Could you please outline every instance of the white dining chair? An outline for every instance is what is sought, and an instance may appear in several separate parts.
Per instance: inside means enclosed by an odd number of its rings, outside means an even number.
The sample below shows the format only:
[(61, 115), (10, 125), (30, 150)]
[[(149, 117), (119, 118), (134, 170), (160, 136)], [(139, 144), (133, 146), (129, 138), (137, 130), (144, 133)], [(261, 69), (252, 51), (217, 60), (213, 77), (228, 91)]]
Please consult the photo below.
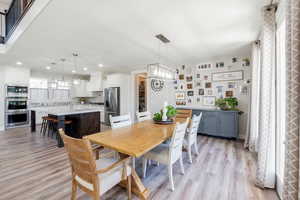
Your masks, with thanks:
[(144, 179), (146, 177), (147, 163), (147, 159), (153, 160), (166, 165), (168, 166), (169, 181), (170, 181), (171, 190), (174, 191), (173, 172), (173, 168), (172, 168), (174, 163), (179, 160), (180, 163), (181, 173), (184, 174), (184, 169), (182, 157), (182, 150), (183, 142), (187, 127), (189, 122), (189, 118), (187, 118), (186, 122), (182, 123), (181, 124), (177, 123), (172, 136), (171, 141), (169, 145), (162, 144), (156, 147), (144, 155), (143, 162), (143, 175)]
[(114, 129), (123, 127), (128, 126), (130, 126), (132, 123), (131, 116), (130, 118), (130, 113), (127, 113), (129, 114), (118, 116), (114, 116), (110, 115), (110, 120), (111, 128)]
[(189, 161), (192, 165), (192, 147), (193, 145), (196, 155), (199, 155), (197, 143), (197, 134), (200, 122), (202, 118), (202, 112), (197, 116), (198, 115), (194, 115), (190, 124), (189, 128), (187, 128), (187, 133), (184, 142), (184, 148), (187, 149)]
[(152, 114), (148, 111), (144, 112), (136, 112), (136, 114), (138, 122), (142, 122), (143, 121), (152, 119)]

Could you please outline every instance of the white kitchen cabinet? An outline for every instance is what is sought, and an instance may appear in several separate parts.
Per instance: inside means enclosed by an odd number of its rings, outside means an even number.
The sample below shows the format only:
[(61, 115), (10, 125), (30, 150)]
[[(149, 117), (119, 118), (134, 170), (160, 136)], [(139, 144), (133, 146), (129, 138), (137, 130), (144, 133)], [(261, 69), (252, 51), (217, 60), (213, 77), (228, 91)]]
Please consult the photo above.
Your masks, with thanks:
[(87, 90), (87, 85), (88, 81), (84, 80), (78, 80), (78, 84), (74, 85), (72, 89), (72, 96), (75, 97), (93, 97), (93, 93)]
[(99, 91), (103, 91), (102, 78), (102, 73), (100, 72), (94, 72), (96, 73), (91, 73), (90, 76), (90, 80), (87, 84), (87, 90), (90, 92)]

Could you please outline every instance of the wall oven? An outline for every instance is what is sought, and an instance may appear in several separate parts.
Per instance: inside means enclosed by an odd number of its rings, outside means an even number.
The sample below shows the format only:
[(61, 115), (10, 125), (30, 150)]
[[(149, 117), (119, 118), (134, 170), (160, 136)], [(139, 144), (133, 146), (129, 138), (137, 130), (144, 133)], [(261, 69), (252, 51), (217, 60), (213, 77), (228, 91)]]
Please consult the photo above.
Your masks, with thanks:
[(11, 128), (21, 126), (28, 125), (29, 123), (29, 112), (27, 111), (23, 112), (16, 112), (6, 113), (5, 118), (6, 116), (5, 123), (6, 128)]
[(29, 120), (28, 101), (28, 87), (26, 86), (17, 86), (7, 85), (6, 88), (5, 109), (5, 127), (7, 128), (11, 128), (21, 126), (25, 126), (29, 124)]

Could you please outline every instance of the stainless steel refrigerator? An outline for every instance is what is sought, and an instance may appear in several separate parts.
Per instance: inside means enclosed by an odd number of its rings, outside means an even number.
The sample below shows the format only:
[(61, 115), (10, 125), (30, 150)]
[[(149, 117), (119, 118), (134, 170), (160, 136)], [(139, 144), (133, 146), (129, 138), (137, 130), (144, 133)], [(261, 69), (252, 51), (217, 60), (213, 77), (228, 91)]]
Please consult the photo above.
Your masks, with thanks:
[(111, 87), (109, 88), (105, 88), (104, 93), (104, 104), (105, 120), (105, 124), (110, 125), (109, 115), (115, 116), (119, 116), (120, 114), (120, 87)]

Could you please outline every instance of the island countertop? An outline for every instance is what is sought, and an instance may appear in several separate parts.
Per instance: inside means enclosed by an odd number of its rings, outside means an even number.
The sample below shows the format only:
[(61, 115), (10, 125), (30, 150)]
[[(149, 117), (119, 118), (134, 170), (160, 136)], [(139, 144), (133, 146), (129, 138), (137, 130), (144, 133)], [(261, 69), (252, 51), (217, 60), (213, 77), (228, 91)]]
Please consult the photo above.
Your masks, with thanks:
[(63, 110), (58, 110), (48, 111), (48, 114), (51, 115), (59, 116), (68, 115), (82, 114), (87, 113), (97, 112), (101, 112), (104, 110), (96, 109), (65, 109)]

